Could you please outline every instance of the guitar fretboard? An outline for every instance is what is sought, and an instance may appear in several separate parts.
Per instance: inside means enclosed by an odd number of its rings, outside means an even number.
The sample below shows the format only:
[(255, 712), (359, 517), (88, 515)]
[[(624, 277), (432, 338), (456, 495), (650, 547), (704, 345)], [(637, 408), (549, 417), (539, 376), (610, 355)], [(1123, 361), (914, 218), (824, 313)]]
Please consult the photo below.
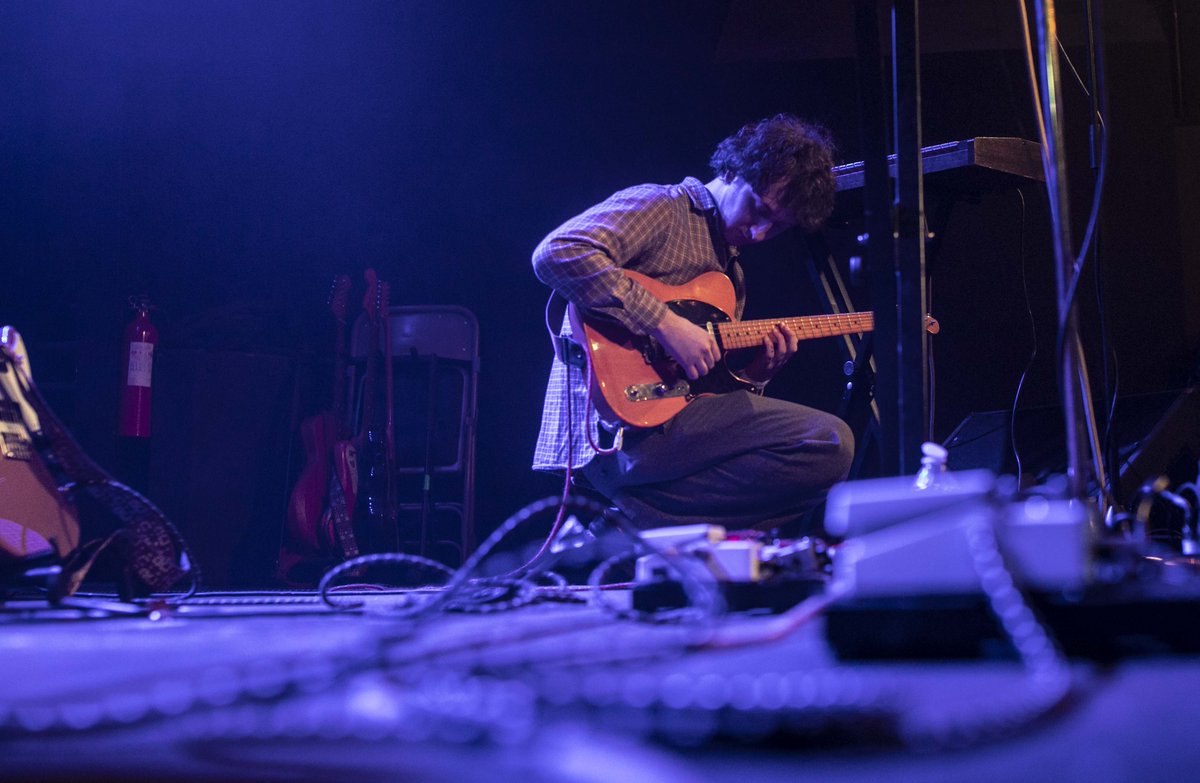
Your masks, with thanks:
[(785, 324), (802, 340), (836, 336), (854, 333), (863, 333), (873, 331), (873, 313), (869, 311), (852, 313), (719, 323), (716, 327), (723, 350), (732, 350), (761, 346), (764, 337), (772, 331), (777, 324)]

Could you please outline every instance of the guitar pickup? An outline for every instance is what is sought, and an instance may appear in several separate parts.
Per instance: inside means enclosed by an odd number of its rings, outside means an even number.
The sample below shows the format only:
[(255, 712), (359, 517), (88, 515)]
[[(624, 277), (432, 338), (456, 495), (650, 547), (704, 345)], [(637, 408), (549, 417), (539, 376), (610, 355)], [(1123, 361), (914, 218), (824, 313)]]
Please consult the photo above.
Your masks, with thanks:
[(672, 384), (660, 382), (656, 383), (634, 384), (625, 387), (625, 396), (629, 402), (640, 402), (670, 398), (685, 397), (690, 394), (690, 386), (686, 379), (678, 379)]

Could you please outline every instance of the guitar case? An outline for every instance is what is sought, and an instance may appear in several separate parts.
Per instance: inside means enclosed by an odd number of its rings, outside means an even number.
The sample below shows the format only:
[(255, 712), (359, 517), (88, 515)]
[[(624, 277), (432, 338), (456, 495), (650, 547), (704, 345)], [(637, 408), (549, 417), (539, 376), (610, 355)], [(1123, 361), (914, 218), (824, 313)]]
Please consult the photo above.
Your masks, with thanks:
[(21, 368), (23, 347), (12, 327), (3, 327), (0, 337), (0, 436), (4, 444), (0, 452), (0, 590), (21, 583), (44, 582), (53, 601), (72, 594), (93, 570), (115, 580), (122, 599), (173, 588), (188, 577), (194, 590), (198, 580), (196, 567), (178, 530), (151, 501), (111, 476), (87, 456), (40, 395), (28, 372)]

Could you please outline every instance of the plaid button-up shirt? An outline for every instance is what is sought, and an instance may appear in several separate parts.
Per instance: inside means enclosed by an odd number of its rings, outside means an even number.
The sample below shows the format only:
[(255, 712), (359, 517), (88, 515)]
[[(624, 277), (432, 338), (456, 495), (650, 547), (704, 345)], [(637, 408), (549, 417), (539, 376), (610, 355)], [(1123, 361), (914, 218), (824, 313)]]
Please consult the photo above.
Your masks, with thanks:
[[(741, 317), (744, 300), (744, 280), (735, 249), (723, 242), (715, 200), (702, 182), (692, 177), (677, 185), (642, 185), (623, 190), (558, 227), (538, 245), (532, 258), (538, 278), (587, 312), (613, 319), (635, 334), (647, 335), (665, 316), (666, 306), (620, 272), (625, 267), (674, 286), (685, 283), (706, 271), (725, 272), (733, 281), (737, 297), (736, 319)], [(585, 466), (594, 456), (584, 424), (598, 442), (598, 414), (587, 405), (586, 376), (580, 368), (570, 367), (554, 357), (532, 467), (546, 470)], [(570, 324), (565, 318), (560, 334), (570, 336)]]

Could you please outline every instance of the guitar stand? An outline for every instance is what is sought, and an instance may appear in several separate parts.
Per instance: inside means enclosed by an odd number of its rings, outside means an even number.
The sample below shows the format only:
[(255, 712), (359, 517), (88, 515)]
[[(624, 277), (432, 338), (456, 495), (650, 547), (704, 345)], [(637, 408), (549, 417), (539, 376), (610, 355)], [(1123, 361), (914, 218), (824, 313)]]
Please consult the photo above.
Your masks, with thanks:
[(4, 603), (12, 592), (31, 589), (46, 592), (52, 605), (57, 603), (59, 596), (58, 587), (62, 569), (58, 556), (52, 553), (44, 553), (0, 565), (0, 604)]
[[(836, 414), (850, 426), (855, 436), (855, 453), (848, 480), (880, 474), (883, 464), (883, 455), (878, 452), (881, 445), (881, 427), (880, 408), (875, 396), (876, 384), (876, 368), (874, 356), (875, 331), (860, 336), (844, 335), (841, 343), (845, 360), (844, 373), (848, 379)], [(807, 241), (812, 263), (807, 266), (814, 286), (822, 295), (828, 314), (856, 311), (849, 290), (823, 234), (816, 233), (808, 236)], [(955, 200), (947, 195), (934, 202), (926, 252), (927, 280), (931, 279)], [(869, 470), (865, 468), (868, 456), (874, 454), (876, 464)], [(926, 438), (932, 438), (931, 422), (926, 433)], [(927, 365), (921, 372), (928, 372)]]
[(848, 378), (837, 412), (838, 417), (848, 424), (855, 436), (855, 453), (848, 479), (856, 479), (862, 477), (864, 461), (872, 446), (877, 447), (879, 442), (879, 411), (874, 397), (875, 385), (875, 375), (873, 359), (873, 335), (867, 334), (860, 341), (855, 358), (844, 363), (844, 372)]
[[(867, 333), (861, 336), (845, 335), (840, 341), (845, 362), (843, 366), (847, 381), (837, 412), (838, 416), (850, 426), (855, 438), (855, 453), (848, 480), (862, 478), (866, 457), (879, 443), (880, 414), (875, 398), (875, 369), (873, 353), (874, 333)], [(817, 233), (808, 236), (807, 241), (812, 262), (807, 266), (815, 288), (821, 293), (828, 313), (833, 314), (855, 311), (849, 292), (823, 234)]]

